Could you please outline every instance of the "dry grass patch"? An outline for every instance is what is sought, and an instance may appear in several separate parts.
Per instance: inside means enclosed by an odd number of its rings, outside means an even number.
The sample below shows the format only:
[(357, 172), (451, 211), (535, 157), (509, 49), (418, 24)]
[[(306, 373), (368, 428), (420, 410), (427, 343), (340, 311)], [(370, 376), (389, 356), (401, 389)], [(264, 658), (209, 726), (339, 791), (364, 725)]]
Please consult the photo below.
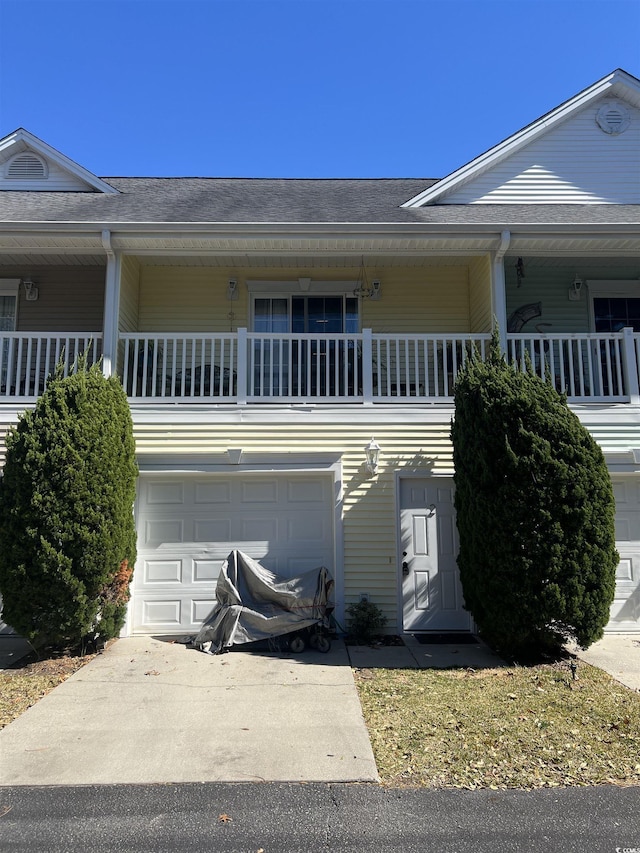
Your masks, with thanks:
[(62, 655), (34, 661), (29, 657), (8, 670), (0, 670), (0, 728), (4, 727), (37, 702), (45, 695), (92, 659), (94, 655), (75, 656)]
[(601, 784), (640, 784), (640, 695), (625, 687), (600, 670), (579, 662), (575, 680), (568, 663), (483, 670), (357, 670), (355, 677), (381, 780), (389, 786), (420, 786), (436, 788), (530, 788)]

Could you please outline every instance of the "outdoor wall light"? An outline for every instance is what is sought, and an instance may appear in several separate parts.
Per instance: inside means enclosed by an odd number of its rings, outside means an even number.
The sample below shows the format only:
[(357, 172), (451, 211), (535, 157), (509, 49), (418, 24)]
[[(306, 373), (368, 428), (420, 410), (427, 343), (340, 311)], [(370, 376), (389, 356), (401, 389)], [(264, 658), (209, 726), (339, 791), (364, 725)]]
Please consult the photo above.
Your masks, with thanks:
[(569, 300), (574, 301), (579, 301), (581, 297), (581, 292), (583, 284), (583, 280), (576, 274), (576, 275), (569, 290)]
[(230, 301), (235, 301), (238, 299), (238, 295), (237, 286), (238, 284), (236, 279), (231, 278), (228, 282), (227, 295), (227, 299)]
[(370, 474), (374, 475), (377, 474), (380, 450), (380, 446), (376, 442), (373, 436), (371, 440), (365, 448), (366, 467)]
[(38, 288), (30, 277), (22, 279), (22, 281), (25, 291), (25, 297), (27, 301), (37, 301), (39, 294), (39, 290)]

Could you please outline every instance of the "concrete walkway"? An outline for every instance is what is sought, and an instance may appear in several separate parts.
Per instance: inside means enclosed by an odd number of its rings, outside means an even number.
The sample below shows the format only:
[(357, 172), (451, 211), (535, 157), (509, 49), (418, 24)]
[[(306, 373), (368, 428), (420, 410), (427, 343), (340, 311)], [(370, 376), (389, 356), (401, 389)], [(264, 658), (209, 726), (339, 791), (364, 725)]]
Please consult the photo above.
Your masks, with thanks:
[[(506, 665), (484, 643), (422, 645), (413, 637), (405, 634), (403, 646), (349, 647), (337, 640), (327, 655), (309, 651), (299, 656), (240, 651), (211, 657), (179, 644), (146, 637), (120, 639), (4, 729), (0, 733), (0, 785), (62, 785), (264, 781), (375, 782), (378, 776), (351, 669), (456, 667), (492, 668)], [(640, 690), (640, 635), (609, 635), (585, 652), (577, 652), (580, 658), (602, 668), (632, 689)], [(9, 663), (14, 662), (21, 649), (9, 642), (0, 648)]]
[(378, 775), (345, 647), (337, 640), (328, 654), (308, 651), (299, 656), (235, 651), (213, 657), (186, 647), (147, 637), (120, 639), (0, 732), (0, 785), (55, 785), (239, 781), (378, 781)]
[(585, 651), (574, 650), (579, 658), (599, 668), (604, 670), (621, 683), (634, 690), (640, 692), (640, 634), (608, 634), (601, 640), (595, 643)]

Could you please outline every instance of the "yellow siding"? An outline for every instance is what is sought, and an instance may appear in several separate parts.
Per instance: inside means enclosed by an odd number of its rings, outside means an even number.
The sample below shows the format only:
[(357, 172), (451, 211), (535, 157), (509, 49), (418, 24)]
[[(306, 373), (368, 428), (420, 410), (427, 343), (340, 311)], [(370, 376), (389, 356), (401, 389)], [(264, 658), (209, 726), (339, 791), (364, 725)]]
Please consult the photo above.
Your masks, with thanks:
[[(139, 460), (144, 465), (145, 458), (163, 456), (169, 464), (184, 465), (193, 454), (206, 454), (213, 460), (231, 448), (242, 448), (246, 453), (308, 456), (311, 464), (316, 453), (333, 454), (341, 460), (343, 481), (343, 557), (346, 603), (357, 600), (361, 592), (367, 592), (388, 616), (390, 630), (396, 625), (398, 569), (397, 562), (396, 473), (450, 474), (452, 470), (452, 448), (449, 440), (451, 409), (442, 407), (440, 416), (428, 423), (417, 418), (398, 416), (397, 423), (350, 423), (343, 414), (340, 423), (304, 423), (293, 412), (291, 422), (269, 423), (259, 417), (255, 407), (247, 409), (254, 423), (217, 424), (213, 413), (210, 423), (183, 423), (184, 417), (177, 419), (173, 407), (165, 407), (165, 419), (156, 423), (142, 423), (134, 410), (134, 430)], [(637, 427), (629, 422), (622, 427), (605, 424), (589, 427), (605, 451), (621, 451), (637, 445)], [(369, 476), (364, 465), (364, 449), (373, 435), (381, 446), (379, 474), (375, 477)], [(5, 437), (9, 426), (17, 422), (17, 415), (9, 414), (0, 421), (0, 464), (4, 464)]]
[[(232, 302), (226, 299), (228, 281), (230, 277), (239, 278), (236, 272), (205, 268), (145, 267), (141, 269), (140, 292), (139, 330), (146, 332), (173, 331), (214, 332), (235, 331), (238, 326), (248, 326), (246, 288), (239, 287), (239, 299)], [(231, 311), (235, 317), (228, 317)]]
[[(358, 280), (360, 273), (358, 267), (326, 270), (296, 268), (295, 273), (288, 269), (231, 269), (160, 267), (143, 267), (140, 278), (140, 295), (139, 330), (149, 332), (174, 331), (214, 332), (235, 331), (239, 326), (250, 326), (250, 307), (246, 280), (295, 282), (299, 277), (309, 277), (314, 280), (333, 281)], [(368, 280), (379, 279), (382, 284), (382, 296), (378, 301), (362, 300), (361, 325), (379, 332), (438, 333), (470, 331), (469, 275), (467, 267), (458, 265), (422, 268), (367, 269)], [(232, 303), (226, 299), (228, 278), (235, 278), (238, 282), (238, 299)]]
[[(345, 594), (346, 602), (357, 600), (360, 592), (367, 591), (388, 617), (390, 627), (395, 624), (397, 612), (397, 565), (395, 471), (422, 470), (426, 473), (449, 473), (452, 468), (449, 415), (444, 414), (440, 423), (428, 425), (418, 423), (370, 426), (337, 424), (210, 425), (165, 423), (135, 427), (137, 445), (141, 463), (147, 454), (164, 453), (183, 462), (190, 453), (221, 454), (230, 447), (241, 448), (248, 453), (308, 453), (310, 463), (315, 452), (334, 453), (341, 459), (343, 468), (343, 523)], [(364, 466), (364, 448), (374, 434), (382, 449), (378, 477), (370, 477)]]
[(475, 333), (489, 332), (492, 326), (491, 305), (491, 262), (489, 256), (484, 256), (472, 260), (469, 265), (470, 295), (470, 332)]
[(126, 255), (122, 260), (119, 314), (119, 330), (125, 332), (133, 332), (138, 330), (138, 312), (139, 290), (140, 267), (137, 260)]

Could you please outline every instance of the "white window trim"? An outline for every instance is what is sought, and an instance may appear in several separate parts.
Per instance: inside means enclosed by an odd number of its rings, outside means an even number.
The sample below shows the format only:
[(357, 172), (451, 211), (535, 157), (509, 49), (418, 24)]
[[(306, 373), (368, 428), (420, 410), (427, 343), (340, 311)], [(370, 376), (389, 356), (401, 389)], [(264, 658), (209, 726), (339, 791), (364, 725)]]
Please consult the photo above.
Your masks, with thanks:
[(15, 279), (0, 279), (0, 296), (18, 296), (21, 279), (17, 278)]
[(294, 281), (288, 280), (269, 281), (259, 280), (248, 280), (246, 284), (249, 294), (266, 295), (276, 298), (290, 295), (331, 296), (352, 296), (354, 290), (359, 284), (359, 280), (333, 281), (320, 281), (307, 278), (301, 278)]

